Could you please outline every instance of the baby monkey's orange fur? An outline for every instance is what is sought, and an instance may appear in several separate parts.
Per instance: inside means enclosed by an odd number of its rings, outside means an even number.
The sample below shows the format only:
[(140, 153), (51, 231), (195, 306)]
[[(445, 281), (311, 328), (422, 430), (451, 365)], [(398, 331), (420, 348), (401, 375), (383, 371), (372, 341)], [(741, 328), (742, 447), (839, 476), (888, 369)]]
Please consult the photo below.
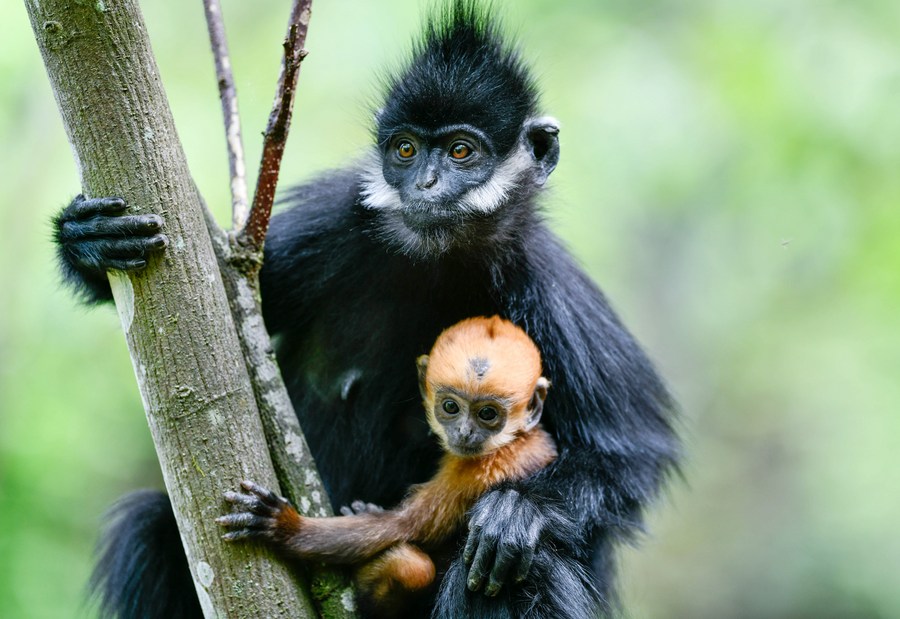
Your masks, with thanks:
[(221, 517), (218, 521), (231, 530), (224, 538), (265, 537), (294, 557), (357, 565), (356, 576), (362, 599), (383, 613), (402, 606), (403, 594), (430, 586), (435, 576), (434, 562), (421, 548), (433, 552), (451, 540), (464, 527), (466, 514), (480, 496), (501, 482), (525, 479), (557, 458), (554, 441), (538, 424), (549, 383), (541, 375), (540, 354), (531, 339), (518, 327), (498, 317), (466, 319), (440, 334), (430, 354), (417, 359), (420, 387), (429, 424), (446, 450), (434, 478), (413, 488), (404, 502), (391, 511), (366, 511), (353, 515), (325, 518), (308, 518), (299, 515), (285, 500), (247, 481), (242, 484), (252, 495), (229, 493), (225, 499), (250, 511)]

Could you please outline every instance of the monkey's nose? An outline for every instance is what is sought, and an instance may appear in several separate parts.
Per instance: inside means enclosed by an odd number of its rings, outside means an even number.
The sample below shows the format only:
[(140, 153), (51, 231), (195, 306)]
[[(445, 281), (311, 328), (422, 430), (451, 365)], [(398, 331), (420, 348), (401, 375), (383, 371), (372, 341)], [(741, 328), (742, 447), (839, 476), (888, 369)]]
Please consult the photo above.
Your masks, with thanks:
[(420, 190), (432, 188), (436, 184), (437, 180), (437, 175), (429, 175), (428, 177), (422, 180), (418, 180), (416, 183), (416, 188)]

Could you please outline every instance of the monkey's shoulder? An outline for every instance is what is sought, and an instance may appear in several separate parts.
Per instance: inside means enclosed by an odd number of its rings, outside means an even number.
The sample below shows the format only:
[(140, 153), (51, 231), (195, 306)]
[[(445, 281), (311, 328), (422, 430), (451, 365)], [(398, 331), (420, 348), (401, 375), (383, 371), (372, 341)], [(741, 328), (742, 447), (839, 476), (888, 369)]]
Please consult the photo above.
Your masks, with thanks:
[(325, 172), (307, 182), (293, 186), (279, 196), (277, 213), (273, 216), (271, 228), (267, 240), (267, 259), (269, 250), (294, 249), (322, 237), (332, 236), (336, 239), (348, 232), (346, 225), (353, 217), (359, 194), (359, 171), (355, 166)]

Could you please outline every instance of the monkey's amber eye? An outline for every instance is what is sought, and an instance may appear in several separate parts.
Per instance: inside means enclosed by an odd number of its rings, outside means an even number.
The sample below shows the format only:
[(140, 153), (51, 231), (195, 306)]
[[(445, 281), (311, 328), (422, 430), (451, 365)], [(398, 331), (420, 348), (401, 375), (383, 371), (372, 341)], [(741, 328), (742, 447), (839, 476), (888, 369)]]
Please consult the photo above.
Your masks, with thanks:
[(460, 160), (467, 158), (471, 153), (471, 148), (464, 143), (458, 142), (452, 145), (450, 149), (450, 153), (451, 157), (455, 159)]
[(397, 152), (400, 157), (404, 159), (408, 159), (415, 155), (416, 150), (412, 143), (408, 141), (403, 141), (398, 144), (397, 148)]
[(450, 399), (447, 399), (442, 402), (442, 407), (444, 411), (448, 414), (453, 415), (458, 413), (460, 409), (458, 404), (454, 400)]
[(498, 412), (495, 407), (486, 406), (478, 411), (478, 417), (482, 420), (488, 422), (495, 420), (498, 416)]

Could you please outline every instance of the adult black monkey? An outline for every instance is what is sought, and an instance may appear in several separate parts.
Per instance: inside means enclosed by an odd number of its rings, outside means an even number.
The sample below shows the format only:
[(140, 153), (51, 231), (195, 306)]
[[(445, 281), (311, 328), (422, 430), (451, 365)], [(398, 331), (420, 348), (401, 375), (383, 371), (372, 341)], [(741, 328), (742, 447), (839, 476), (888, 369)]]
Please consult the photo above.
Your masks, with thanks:
[[(408, 371), (409, 361), (428, 348), (442, 329), (468, 316), (500, 314), (523, 327), (539, 346), (555, 393), (543, 417), (560, 450), (557, 461), (531, 478), (487, 493), (473, 509), (464, 551), (444, 576), (435, 606), (435, 617), (590, 617), (594, 589), (605, 607), (611, 600), (614, 545), (640, 528), (643, 510), (677, 462), (678, 446), (672, 426), (672, 402), (651, 364), (595, 287), (545, 226), (536, 208), (536, 196), (559, 160), (558, 127), (554, 119), (537, 116), (537, 89), (515, 51), (506, 45), (484, 9), (471, 0), (452, 0), (430, 20), (408, 66), (389, 83), (383, 108), (377, 113), (376, 144), (367, 160), (290, 191), (285, 200), (291, 207), (273, 218), (261, 276), (264, 315), (269, 330), (278, 336), (278, 357), (295, 406), (335, 508), (357, 500), (393, 506), (411, 485), (431, 477), (439, 454), (422, 421), (415, 377)], [(108, 536), (94, 580), (108, 614), (123, 617), (192, 616), (191, 585), (166, 497), (145, 493), (125, 501)], [(109, 300), (106, 268), (141, 268), (146, 254), (166, 246), (157, 216), (119, 216), (125, 205), (118, 199), (75, 200), (56, 220), (65, 278), (93, 301)], [(523, 561), (533, 566), (525, 582), (509, 582)]]

